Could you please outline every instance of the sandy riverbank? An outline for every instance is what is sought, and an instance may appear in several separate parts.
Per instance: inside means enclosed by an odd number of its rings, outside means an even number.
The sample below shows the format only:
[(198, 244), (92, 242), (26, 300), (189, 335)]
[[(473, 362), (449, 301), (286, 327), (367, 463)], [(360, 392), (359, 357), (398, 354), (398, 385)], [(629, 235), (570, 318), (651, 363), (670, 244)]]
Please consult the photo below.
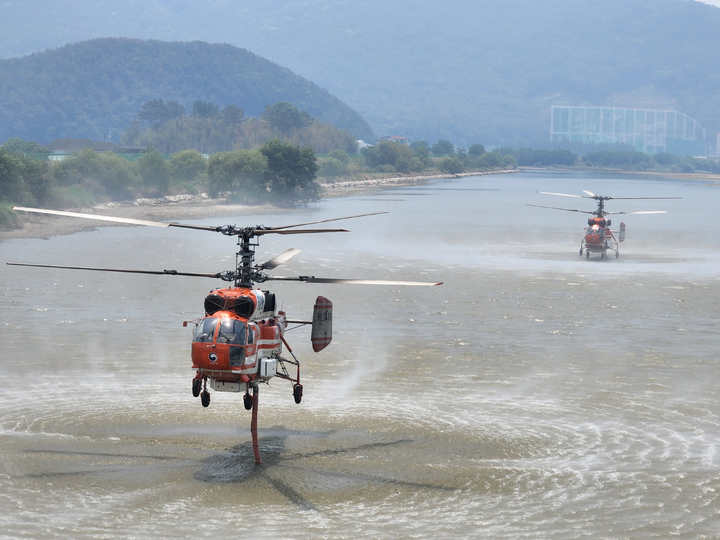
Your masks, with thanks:
[[(271, 205), (253, 206), (226, 203), (223, 199), (210, 199), (206, 194), (170, 196), (156, 199), (141, 199), (130, 201), (109, 203), (79, 210), (82, 212), (154, 221), (183, 221), (214, 217), (232, 217), (244, 215), (280, 213), (286, 211)], [(89, 230), (102, 225), (104, 222), (74, 218), (23, 213), (23, 225), (22, 229), (6, 230), (0, 229), (0, 240), (19, 238), (46, 238)], [(516, 170), (463, 173), (455, 175), (449, 174), (406, 176), (399, 177), (364, 179), (322, 183), (324, 197), (339, 197), (359, 194), (396, 186), (422, 184), (438, 179), (462, 176), (474, 176), (518, 172)]]

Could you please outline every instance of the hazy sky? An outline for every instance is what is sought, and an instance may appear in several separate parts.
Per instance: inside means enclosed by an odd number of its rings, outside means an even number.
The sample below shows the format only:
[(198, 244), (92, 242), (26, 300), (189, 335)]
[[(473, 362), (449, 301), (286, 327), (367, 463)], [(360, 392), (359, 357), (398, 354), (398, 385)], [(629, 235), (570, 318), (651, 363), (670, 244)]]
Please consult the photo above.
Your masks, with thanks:
[(720, 7), (720, 0), (698, 0), (704, 3)]

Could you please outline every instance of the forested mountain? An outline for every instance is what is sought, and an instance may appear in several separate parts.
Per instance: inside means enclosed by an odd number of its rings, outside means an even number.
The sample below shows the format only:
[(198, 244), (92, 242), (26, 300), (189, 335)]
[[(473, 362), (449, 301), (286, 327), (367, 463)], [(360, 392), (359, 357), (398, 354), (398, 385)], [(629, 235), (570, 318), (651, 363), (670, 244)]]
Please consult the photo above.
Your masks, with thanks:
[(366, 121), (349, 107), (313, 83), (272, 62), (232, 45), (213, 45), (202, 42), (164, 42), (153, 40), (105, 38), (77, 43), (19, 58), (0, 60), (0, 140), (12, 137), (48, 141), (62, 137), (93, 137), (101, 141), (109, 130), (115, 143), (146, 102), (158, 99), (176, 102), (189, 110), (197, 99), (223, 108), (231, 104), (242, 107), (247, 115), (260, 116), (266, 106), (278, 102), (289, 102), (323, 121), (348, 130), (358, 138), (373, 139), (372, 131)]
[(286, 0), (248, 0), (238, 3), (223, 0), (183, 1), (157, 0), (120, 4), (93, 0), (5, 0), (0, 21), (0, 56), (13, 56), (92, 37), (114, 35), (172, 40), (201, 40), (236, 44), (282, 65), (325, 88), (367, 118), (378, 136), (390, 134), (432, 140), (443, 138), (464, 146), (476, 141), (498, 144), (548, 138), (550, 106), (581, 104), (673, 108), (691, 115), (710, 131), (720, 130), (720, 9), (691, 0), (399, 0), (325, 0), (321, 2)]

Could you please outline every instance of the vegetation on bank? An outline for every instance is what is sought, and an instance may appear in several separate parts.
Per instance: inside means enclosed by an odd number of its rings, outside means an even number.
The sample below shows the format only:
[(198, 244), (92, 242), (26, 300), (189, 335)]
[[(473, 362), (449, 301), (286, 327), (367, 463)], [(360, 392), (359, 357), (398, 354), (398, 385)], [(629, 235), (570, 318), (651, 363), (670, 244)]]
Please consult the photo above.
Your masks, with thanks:
[[(20, 220), (8, 208), (13, 204), (59, 208), (78, 208), (108, 201), (186, 193), (206, 192), (212, 197), (223, 197), (230, 201), (247, 204), (299, 205), (319, 200), (321, 191), (318, 176), (328, 181), (372, 175), (458, 173), (467, 171), (515, 168), (514, 156), (488, 152), (478, 143), (467, 149), (457, 148), (443, 139), (430, 146), (426, 141), (415, 141), (411, 146), (385, 141), (354, 154), (357, 141), (348, 142), (346, 133), (328, 132), (328, 145), (339, 145), (318, 158), (312, 145), (296, 145), (294, 141), (308, 141), (317, 136), (317, 120), (288, 104), (283, 102), (266, 108), (265, 114), (251, 123), (264, 135), (257, 139), (260, 143), (251, 148), (243, 147), (241, 137), (236, 137), (234, 149), (212, 153), (209, 157), (193, 149), (174, 152), (167, 161), (157, 148), (149, 147), (133, 162), (111, 152), (99, 153), (86, 148), (57, 162), (39, 158), (45, 150), (32, 141), (13, 139), (0, 151), (0, 203), (0, 224), (7, 227), (20, 226)], [(229, 106), (223, 109), (206, 102), (195, 102), (191, 116), (175, 103), (148, 102), (138, 116), (148, 127), (127, 135), (141, 141), (152, 140), (168, 142), (160, 135), (173, 133), (179, 122), (186, 121), (185, 136), (191, 138), (202, 135), (202, 131), (193, 131), (192, 125), (215, 126), (218, 130), (232, 125), (237, 136), (247, 122), (240, 107)], [(268, 135), (280, 135), (268, 140)]]
[(608, 150), (592, 151), (581, 157), (577, 154), (568, 150), (558, 149), (553, 150), (525, 148), (518, 149), (506, 147), (496, 151), (503, 156), (513, 156), (516, 160), (518, 166), (535, 167), (554, 166), (605, 169), (616, 169), (637, 172), (699, 173), (707, 173), (720, 174), (720, 162), (700, 157), (684, 156), (677, 156), (669, 153), (647, 154), (636, 151), (622, 151)]
[(150, 148), (136, 161), (130, 161), (111, 152), (101, 153), (85, 149), (61, 161), (42, 160), (12, 153), (0, 148), (0, 201), (3, 205), (0, 215), (0, 224), (9, 227), (21, 225), (13, 212), (6, 212), (13, 204), (54, 208), (73, 208), (90, 206), (99, 202), (207, 191), (213, 196), (227, 196), (230, 200), (250, 204), (263, 204), (292, 205), (308, 203), (319, 199), (320, 187), (315, 180), (318, 167), (314, 151), (308, 147), (300, 147), (277, 140), (268, 141), (257, 149), (215, 153), (210, 160), (195, 150), (186, 150), (173, 154), (168, 161), (157, 150)]
[[(266, 134), (280, 135), (250, 148), (242, 147), (236, 138), (234, 149), (212, 153), (209, 157), (192, 148), (172, 153), (168, 159), (154, 147), (148, 147), (134, 162), (111, 152), (100, 153), (85, 149), (60, 161), (38, 159), (44, 149), (34, 142), (11, 139), (0, 150), (0, 225), (4, 227), (21, 227), (20, 217), (9, 209), (14, 204), (55, 208), (73, 208), (91, 206), (100, 202), (185, 193), (207, 192), (210, 196), (244, 204), (300, 205), (318, 201), (322, 189), (318, 178), (328, 182), (401, 174), (455, 174), (466, 172), (511, 169), (521, 166), (546, 167), (550, 166), (678, 173), (706, 172), (720, 174), (720, 163), (702, 158), (680, 157), (665, 153), (652, 155), (631, 151), (593, 151), (584, 156), (562, 149), (502, 148), (489, 152), (480, 144), (472, 144), (466, 150), (442, 139), (430, 145), (423, 139), (408, 145), (385, 141), (352, 154), (344, 148), (335, 148), (318, 157), (312, 146), (293, 144), (316, 125), (315, 119), (291, 106), (267, 107), (267, 114), (255, 120)], [(246, 123), (241, 110), (216, 107), (209, 103), (195, 102), (193, 115), (180, 114), (161, 121), (151, 117), (149, 110), (163, 110), (157, 103), (144, 109), (139, 116), (149, 124), (140, 134), (158, 136), (167, 124), (184, 119), (189, 123), (205, 121), (218, 126), (234, 123), (236, 128)]]

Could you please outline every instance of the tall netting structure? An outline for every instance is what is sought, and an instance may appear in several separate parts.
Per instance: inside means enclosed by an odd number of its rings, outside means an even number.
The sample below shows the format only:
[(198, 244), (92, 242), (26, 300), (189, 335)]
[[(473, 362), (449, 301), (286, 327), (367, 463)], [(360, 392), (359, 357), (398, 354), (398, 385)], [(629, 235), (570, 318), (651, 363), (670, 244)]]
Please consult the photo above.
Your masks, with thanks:
[(587, 144), (618, 143), (628, 144), (643, 152), (650, 154), (665, 152), (681, 154), (705, 154), (705, 129), (694, 119), (681, 112), (669, 110), (644, 109), (586, 106), (551, 106), (551, 142), (571, 142)]

